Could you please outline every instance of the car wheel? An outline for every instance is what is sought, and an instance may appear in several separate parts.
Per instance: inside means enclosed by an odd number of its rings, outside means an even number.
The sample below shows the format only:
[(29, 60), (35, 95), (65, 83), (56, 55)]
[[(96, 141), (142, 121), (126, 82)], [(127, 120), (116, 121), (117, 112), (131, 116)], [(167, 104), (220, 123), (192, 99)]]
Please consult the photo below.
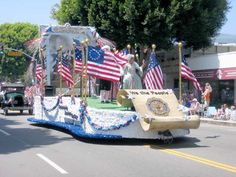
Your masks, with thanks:
[(7, 115), (8, 114), (8, 110), (6, 109), (4, 109), (4, 115)]
[(29, 111), (30, 116), (31, 115), (33, 114), (33, 110), (31, 108)]

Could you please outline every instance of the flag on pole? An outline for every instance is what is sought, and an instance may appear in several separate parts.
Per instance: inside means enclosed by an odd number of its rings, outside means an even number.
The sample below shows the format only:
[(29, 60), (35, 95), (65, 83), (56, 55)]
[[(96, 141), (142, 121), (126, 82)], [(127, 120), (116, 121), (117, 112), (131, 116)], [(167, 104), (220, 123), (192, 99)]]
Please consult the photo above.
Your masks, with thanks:
[(196, 89), (200, 91), (202, 91), (202, 89), (194, 74), (193, 75), (192, 71), (188, 65), (184, 55), (182, 54), (181, 70), (181, 76), (186, 79), (192, 81), (195, 88)]
[(147, 89), (163, 89), (163, 74), (160, 66), (157, 60), (157, 58), (155, 52), (152, 52), (150, 56), (150, 63), (149, 63), (147, 71), (144, 77), (143, 81)]
[(42, 64), (39, 58), (37, 58), (36, 61), (36, 67), (35, 72), (37, 81), (40, 82), (41, 82), (43, 74), (43, 71)]
[(74, 82), (73, 81), (72, 75), (70, 69), (68, 56), (70, 56), (65, 54), (67, 53), (63, 53), (62, 56), (62, 62), (61, 60), (58, 64), (58, 73), (60, 77), (60, 74), (65, 81), (66, 81), (68, 88), (71, 88), (72, 87)]
[(128, 64), (128, 62), (127, 58), (126, 58), (129, 53), (128, 54), (128, 49), (124, 49), (120, 51), (114, 53), (115, 58), (118, 64), (123, 67), (127, 62)]
[[(94, 47), (88, 46), (88, 74), (89, 76), (93, 76), (101, 79), (108, 80), (114, 82), (119, 82), (120, 78), (120, 69), (119, 64), (115, 57), (113, 53), (109, 51), (104, 51), (101, 49)], [(77, 72), (81, 72), (82, 70), (82, 54), (80, 50), (76, 47), (75, 52), (76, 65), (75, 70)]]

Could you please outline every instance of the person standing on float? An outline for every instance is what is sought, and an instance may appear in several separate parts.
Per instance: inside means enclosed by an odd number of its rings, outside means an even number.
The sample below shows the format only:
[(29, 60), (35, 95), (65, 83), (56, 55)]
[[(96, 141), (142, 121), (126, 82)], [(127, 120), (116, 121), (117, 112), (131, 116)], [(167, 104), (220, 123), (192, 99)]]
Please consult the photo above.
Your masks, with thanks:
[(130, 54), (128, 54), (127, 57), (128, 63), (126, 64), (125, 65), (123, 69), (123, 77), (124, 75), (123, 82), (123, 89), (142, 89), (142, 83), (141, 78), (143, 74), (144, 62), (144, 60), (141, 68), (134, 60), (134, 55)]
[[(112, 82), (107, 80), (100, 79), (100, 86), (99, 84), (100, 92), (100, 97), (101, 103), (108, 103), (111, 101), (109, 101), (111, 86)], [(105, 51), (111, 51), (110, 47), (106, 45), (101, 48), (101, 49)]]

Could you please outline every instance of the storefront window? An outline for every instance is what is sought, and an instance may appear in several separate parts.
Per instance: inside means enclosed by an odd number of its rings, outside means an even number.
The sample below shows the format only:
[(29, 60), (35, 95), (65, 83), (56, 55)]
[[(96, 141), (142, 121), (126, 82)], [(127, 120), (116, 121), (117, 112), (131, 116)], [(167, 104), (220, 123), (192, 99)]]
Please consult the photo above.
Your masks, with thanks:
[[(204, 91), (204, 87), (207, 82), (211, 85), (212, 89), (211, 99), (210, 104), (210, 106), (214, 106), (217, 108), (219, 108), (221, 104), (226, 104), (229, 106), (233, 105), (234, 103), (234, 80), (214, 80), (200, 79), (202, 80), (198, 80), (200, 84), (203, 88), (203, 92)], [(203, 101), (201, 96), (201, 92), (196, 92), (191, 82), (187, 80), (182, 80), (182, 93), (193, 93), (196, 98), (201, 102)], [(178, 87), (178, 79), (174, 80), (174, 88), (179, 88)], [(175, 89), (177, 97), (178, 97), (178, 89)]]
[(234, 80), (221, 80), (223, 81), (219, 81), (219, 94), (218, 98), (220, 103), (223, 104), (225, 103), (229, 105), (229, 106), (234, 104)]

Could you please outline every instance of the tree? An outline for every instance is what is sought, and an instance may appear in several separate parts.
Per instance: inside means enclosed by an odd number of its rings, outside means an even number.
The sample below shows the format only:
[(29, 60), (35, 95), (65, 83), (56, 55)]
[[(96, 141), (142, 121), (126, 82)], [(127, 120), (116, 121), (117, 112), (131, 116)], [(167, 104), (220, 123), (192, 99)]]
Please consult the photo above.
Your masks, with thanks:
[(60, 5), (58, 5), (56, 9), (53, 10), (53, 17), (61, 23), (69, 22), (73, 25), (88, 25), (95, 26), (101, 35), (115, 41), (118, 45), (118, 47), (123, 47), (128, 43), (134, 44), (135, 43), (146, 44), (157, 43), (161, 48), (168, 48), (173, 40), (184, 40), (188, 46), (192, 46), (197, 49), (210, 45), (212, 37), (215, 36), (225, 21), (225, 15), (229, 7), (228, 0), (207, 0), (209, 1), (201, 0), (145, 0), (141, 1), (137, 0), (122, 0), (118, 1), (114, 0), (91, 0), (87, 1), (83, 0), (62, 0)]
[(59, 4), (55, 4), (51, 12), (53, 18), (57, 19), (57, 20), (59, 23), (60, 24), (70, 23), (72, 25), (80, 25), (87, 26), (88, 24), (88, 18), (87, 20), (88, 14), (87, 16), (88, 12), (87, 9), (89, 8), (87, 7), (90, 3), (91, 0), (61, 0), (60, 6)]
[(10, 48), (19, 50), (20, 51), (28, 53), (32, 56), (32, 53), (25, 48), (24, 43), (29, 40), (35, 38), (38, 34), (38, 29), (37, 25), (33, 25), (29, 23), (15, 23), (13, 24), (7, 23), (0, 25), (0, 43), (4, 43), (4, 51), (5, 55), (1, 57), (0, 70), (0, 79), (6, 81), (15, 81), (23, 77), (24, 73), (24, 71), (25, 73), (30, 62), (30, 58), (24, 55), (20, 57), (13, 57), (7, 56), (7, 54), (10, 50)]
[(169, 14), (175, 14), (174, 16), (168, 15), (168, 21), (170, 21), (172, 25), (172, 37), (176, 37), (176, 41), (186, 41), (188, 46), (193, 46), (194, 49), (198, 49), (206, 47), (211, 45), (212, 38), (216, 36), (218, 32), (224, 23), (226, 19), (225, 15), (229, 8), (228, 0), (217, 0), (219, 1), (211, 0), (206, 1), (202, 0), (186, 0), (179, 2), (177, 0), (173, 0), (169, 9)]

